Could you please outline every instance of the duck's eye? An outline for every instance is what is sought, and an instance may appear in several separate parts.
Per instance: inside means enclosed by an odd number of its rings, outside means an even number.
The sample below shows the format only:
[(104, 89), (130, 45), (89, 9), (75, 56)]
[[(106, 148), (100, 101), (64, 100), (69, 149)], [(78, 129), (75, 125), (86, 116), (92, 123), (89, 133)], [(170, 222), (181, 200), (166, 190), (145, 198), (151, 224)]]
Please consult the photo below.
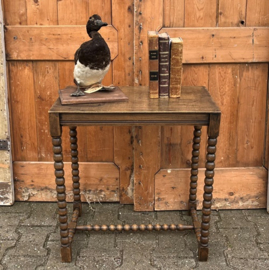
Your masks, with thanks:
[(94, 21), (94, 18), (92, 17), (90, 17), (90, 21)]

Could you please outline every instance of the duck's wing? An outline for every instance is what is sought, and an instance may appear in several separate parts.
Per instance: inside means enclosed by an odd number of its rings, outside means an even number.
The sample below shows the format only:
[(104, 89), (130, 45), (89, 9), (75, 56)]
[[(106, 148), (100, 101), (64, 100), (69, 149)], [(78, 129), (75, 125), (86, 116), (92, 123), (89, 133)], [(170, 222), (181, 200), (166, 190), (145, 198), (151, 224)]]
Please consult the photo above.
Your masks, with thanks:
[(74, 61), (76, 65), (79, 58), (79, 56), (81, 49), (81, 47), (79, 47), (75, 53), (74, 57)]
[(78, 60), (84, 65), (93, 68), (91, 67), (103, 68), (107, 66), (110, 62), (111, 61), (110, 56), (110, 51), (105, 41), (101, 38), (102, 39), (96, 40), (96, 39), (88, 41), (82, 44), (75, 54), (75, 62), (76, 64)]
[(92, 40), (88, 40), (90, 41), (87, 41), (81, 44), (81, 45), (77, 50), (75, 53), (74, 58), (75, 64), (77, 64), (77, 61), (80, 59), (86, 57), (84, 56), (85, 52), (85, 48), (89, 47), (87, 46), (93, 46), (89, 44), (93, 43), (92, 42)]
[(87, 41), (81, 44), (81, 45), (77, 50), (75, 53), (74, 58), (75, 64), (77, 64), (77, 61), (80, 59), (85, 58), (85, 53), (87, 49), (86, 49), (89, 45), (90, 47), (94, 44), (92, 44), (92, 40), (88, 40), (90, 41)]

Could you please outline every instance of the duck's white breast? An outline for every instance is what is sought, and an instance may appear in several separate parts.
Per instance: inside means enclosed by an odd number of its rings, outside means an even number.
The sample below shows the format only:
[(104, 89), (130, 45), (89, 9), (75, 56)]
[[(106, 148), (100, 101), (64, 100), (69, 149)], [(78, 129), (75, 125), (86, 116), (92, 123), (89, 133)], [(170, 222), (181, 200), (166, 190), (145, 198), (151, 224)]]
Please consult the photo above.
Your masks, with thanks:
[(77, 83), (81, 85), (82, 86), (88, 86), (98, 82), (102, 81), (104, 77), (108, 71), (110, 66), (110, 63), (105, 69), (101, 70), (103, 69), (94, 70), (96, 69), (91, 69), (88, 67), (87, 67), (78, 61), (77, 62), (76, 66), (75, 64), (74, 73), (74, 78), (76, 79)]

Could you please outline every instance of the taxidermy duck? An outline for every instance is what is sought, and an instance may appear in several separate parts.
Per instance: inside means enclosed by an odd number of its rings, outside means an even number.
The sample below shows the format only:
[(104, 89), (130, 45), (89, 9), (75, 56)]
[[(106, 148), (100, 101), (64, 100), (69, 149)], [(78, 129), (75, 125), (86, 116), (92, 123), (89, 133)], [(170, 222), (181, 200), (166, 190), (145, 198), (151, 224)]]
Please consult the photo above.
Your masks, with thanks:
[(111, 60), (109, 47), (98, 31), (99, 31), (102, 26), (107, 26), (107, 23), (103, 22), (100, 16), (94, 13), (89, 19), (86, 26), (87, 32), (91, 40), (83, 43), (78, 49), (75, 54), (74, 81), (77, 86), (77, 90), (70, 95), (76, 97), (85, 95), (85, 93), (92, 93), (102, 89), (103, 90), (113, 90), (115, 87), (104, 87), (101, 83), (104, 77), (108, 71), (110, 66)]

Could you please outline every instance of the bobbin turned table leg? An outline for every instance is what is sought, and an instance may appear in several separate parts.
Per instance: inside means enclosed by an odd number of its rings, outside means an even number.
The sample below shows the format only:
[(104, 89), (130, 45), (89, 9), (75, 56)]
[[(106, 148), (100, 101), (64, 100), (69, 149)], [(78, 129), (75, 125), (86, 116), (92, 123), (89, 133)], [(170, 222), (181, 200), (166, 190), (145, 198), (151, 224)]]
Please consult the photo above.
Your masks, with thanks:
[(207, 261), (208, 255), (209, 230), (210, 224), (210, 219), (212, 200), (213, 185), (214, 179), (215, 157), (217, 138), (212, 137), (208, 137), (208, 141), (206, 161), (205, 182), (204, 189), (204, 196), (202, 212), (201, 234), (198, 252), (199, 260), (202, 261)]
[(77, 135), (76, 127), (74, 126), (72, 127), (70, 127), (69, 136), (70, 134), (70, 143), (71, 153), (72, 171), (73, 191), (74, 200), (73, 205), (73, 209), (74, 211), (77, 207), (79, 211), (79, 216), (81, 216), (82, 208), (81, 198), (80, 193), (80, 185), (79, 181), (80, 181), (79, 173), (78, 154)]
[(191, 209), (195, 209), (196, 211), (197, 203), (196, 197), (197, 191), (198, 171), (199, 154), (201, 137), (201, 126), (196, 126), (194, 127), (193, 138), (193, 144), (192, 149), (193, 147), (192, 156), (191, 170), (190, 185), (189, 204), (189, 213), (191, 216)]
[(61, 256), (63, 262), (71, 262), (72, 259), (71, 254), (71, 244), (69, 243), (68, 232), (68, 221), (67, 216), (66, 199), (65, 182), (63, 165), (63, 161), (61, 141), (61, 136), (52, 138), (54, 158), (54, 164), (56, 180), (56, 187), (58, 203), (58, 209), (60, 226), (61, 246)]

